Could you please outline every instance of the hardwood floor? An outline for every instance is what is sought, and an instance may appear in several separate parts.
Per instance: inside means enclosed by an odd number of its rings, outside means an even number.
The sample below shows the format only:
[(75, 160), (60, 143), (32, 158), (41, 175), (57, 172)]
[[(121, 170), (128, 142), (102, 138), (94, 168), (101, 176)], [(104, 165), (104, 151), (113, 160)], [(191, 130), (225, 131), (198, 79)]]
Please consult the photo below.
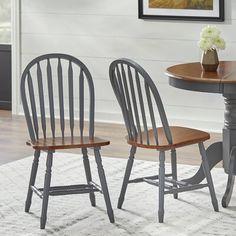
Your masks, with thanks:
[[(0, 165), (26, 157), (32, 155), (33, 151), (31, 147), (25, 145), (28, 138), (28, 132), (26, 126), (25, 120), (23, 116), (17, 116), (11, 115), (11, 112), (7, 111), (0, 110), (0, 148), (1, 152), (0, 157)], [(119, 124), (101, 123), (96, 123), (96, 127), (95, 134), (100, 137), (111, 141), (111, 144), (102, 148), (101, 152), (103, 156), (107, 156), (127, 159), (129, 154), (129, 150), (130, 146), (126, 142), (125, 138), (126, 132), (124, 125)], [(200, 156), (198, 150), (198, 146), (193, 145), (183, 148), (179, 148), (177, 151), (178, 163), (198, 165), (200, 162)], [(138, 149), (136, 157), (137, 159), (141, 159), (153, 161), (158, 161), (158, 153), (154, 150)], [(212, 133), (210, 141), (205, 142), (206, 148), (210, 143), (221, 140), (221, 134), (217, 133)], [(75, 150), (65, 151), (67, 152), (80, 153), (80, 150)], [(167, 156), (167, 161), (169, 161), (169, 156)]]

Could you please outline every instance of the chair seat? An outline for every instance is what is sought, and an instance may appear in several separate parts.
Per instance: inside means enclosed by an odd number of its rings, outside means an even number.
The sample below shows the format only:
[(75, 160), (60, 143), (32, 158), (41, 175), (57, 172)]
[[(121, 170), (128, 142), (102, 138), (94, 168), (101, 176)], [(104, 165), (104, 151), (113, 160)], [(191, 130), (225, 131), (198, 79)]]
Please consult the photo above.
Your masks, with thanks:
[(142, 136), (142, 142), (139, 135), (136, 140), (131, 140), (127, 139), (128, 144), (138, 147), (153, 149), (162, 150), (167, 150), (185, 146), (197, 143), (202, 142), (209, 139), (210, 138), (210, 134), (206, 132), (199, 130), (189, 128), (174, 126), (170, 126), (170, 128), (172, 135), (173, 143), (169, 144), (166, 138), (163, 128), (158, 128), (158, 139), (159, 143), (157, 146), (155, 139), (155, 137), (152, 129), (148, 131), (149, 135), (149, 144), (148, 144), (146, 136), (146, 135), (143, 131)]
[(45, 138), (39, 139), (33, 142), (28, 140), (27, 145), (31, 145), (34, 149), (43, 150), (49, 150), (64, 149), (77, 148), (81, 148), (98, 147), (108, 145), (110, 144), (110, 141), (104, 140), (100, 138), (96, 137), (92, 139), (87, 136), (82, 137), (76, 136), (73, 137), (69, 136), (70, 137), (65, 137)]

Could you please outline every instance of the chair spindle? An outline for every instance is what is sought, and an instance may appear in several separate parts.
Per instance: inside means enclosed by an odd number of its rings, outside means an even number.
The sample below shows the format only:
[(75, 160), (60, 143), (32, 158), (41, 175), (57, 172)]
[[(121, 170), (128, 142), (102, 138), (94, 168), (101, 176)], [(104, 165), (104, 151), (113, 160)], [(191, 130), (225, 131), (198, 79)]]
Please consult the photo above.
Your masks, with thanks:
[(37, 140), (39, 136), (39, 129), (38, 124), (37, 113), (35, 99), (34, 91), (33, 86), (32, 78), (30, 72), (28, 72), (28, 89), (30, 97), (30, 101), (32, 114), (33, 121), (35, 133)]
[(40, 105), (41, 121), (42, 129), (44, 138), (46, 138), (46, 124), (45, 109), (44, 94), (43, 87), (42, 72), (39, 61), (37, 64), (37, 73), (38, 87), (39, 99)]
[(68, 73), (68, 80), (69, 96), (69, 111), (70, 123), (70, 127), (71, 135), (73, 138), (74, 130), (74, 102), (73, 85), (73, 73), (72, 64), (70, 60), (69, 64)]
[(147, 83), (145, 83), (145, 88), (147, 99), (148, 106), (149, 108), (149, 112), (151, 120), (153, 133), (155, 138), (156, 144), (157, 146), (158, 144), (158, 135), (157, 131), (156, 122), (155, 120), (153, 108), (151, 96), (149, 87)]
[(149, 136), (148, 131), (147, 121), (145, 112), (145, 108), (143, 98), (141, 86), (140, 81), (139, 75), (137, 71), (136, 72), (136, 77), (137, 91), (139, 96), (139, 100), (141, 113), (143, 123), (144, 131), (146, 135), (147, 144), (150, 144)]
[(59, 97), (59, 101), (60, 117), (60, 122), (62, 137), (64, 137), (65, 126), (64, 113), (64, 101), (63, 96), (64, 98), (63, 93), (63, 80), (62, 69), (61, 60), (59, 57), (58, 62), (58, 85)]
[(52, 74), (52, 70), (50, 62), (50, 59), (47, 59), (47, 72), (48, 88), (49, 104), (50, 116), (50, 120), (51, 126), (52, 136), (55, 137), (55, 120), (54, 103), (53, 89)]
[(79, 79), (80, 88), (79, 86), (80, 99), (79, 108), (80, 120), (79, 122), (80, 126), (80, 133), (81, 137), (83, 136), (84, 124), (84, 77), (83, 70), (81, 69)]

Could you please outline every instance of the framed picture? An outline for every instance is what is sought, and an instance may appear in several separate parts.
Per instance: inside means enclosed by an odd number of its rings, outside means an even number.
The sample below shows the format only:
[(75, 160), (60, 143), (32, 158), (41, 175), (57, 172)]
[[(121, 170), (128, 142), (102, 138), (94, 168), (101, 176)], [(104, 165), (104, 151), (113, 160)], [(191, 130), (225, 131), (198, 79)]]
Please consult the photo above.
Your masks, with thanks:
[(174, 20), (180, 20), (203, 21), (224, 21), (224, 0), (139, 0), (139, 18), (146, 19)]

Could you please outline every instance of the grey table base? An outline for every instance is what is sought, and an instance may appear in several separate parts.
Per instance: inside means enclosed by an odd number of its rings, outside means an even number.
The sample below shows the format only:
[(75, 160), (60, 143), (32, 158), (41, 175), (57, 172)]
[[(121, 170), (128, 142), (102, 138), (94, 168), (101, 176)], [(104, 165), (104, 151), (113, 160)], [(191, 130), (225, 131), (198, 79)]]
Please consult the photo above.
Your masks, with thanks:
[[(210, 169), (211, 169), (217, 164), (221, 161), (223, 160), (223, 143), (221, 142), (217, 142), (212, 144), (208, 147), (206, 151), (208, 159), (208, 161)], [(230, 171), (228, 175), (228, 179), (225, 193), (222, 199), (222, 206), (226, 208), (229, 204), (232, 195), (234, 184), (235, 179), (235, 175)], [(194, 176), (188, 179), (181, 180), (191, 184), (198, 184), (203, 181), (205, 177), (203, 169), (203, 168), (202, 164), (199, 169)], [(236, 153), (236, 151), (235, 153), (236, 147), (233, 147), (231, 154), (231, 159), (233, 162)], [(231, 164), (230, 162), (230, 166), (233, 166), (232, 162)]]
[[(215, 83), (210, 84), (198, 82), (191, 82), (187, 80), (183, 80), (171, 77), (169, 77), (169, 84), (174, 87), (183, 89), (187, 90), (204, 92), (213, 93), (220, 93), (223, 95), (225, 102), (225, 106), (223, 136), (223, 141), (221, 142), (214, 143), (208, 147), (207, 152), (208, 160), (210, 168), (211, 169), (218, 163), (223, 159), (223, 166), (225, 171), (228, 175), (228, 179), (225, 193), (222, 199), (222, 206), (227, 207), (230, 201), (232, 194), (236, 172), (236, 162), (234, 161), (236, 157), (236, 84), (226, 83)], [(193, 177), (183, 180), (192, 184), (200, 183), (205, 177), (202, 164), (196, 174)]]

